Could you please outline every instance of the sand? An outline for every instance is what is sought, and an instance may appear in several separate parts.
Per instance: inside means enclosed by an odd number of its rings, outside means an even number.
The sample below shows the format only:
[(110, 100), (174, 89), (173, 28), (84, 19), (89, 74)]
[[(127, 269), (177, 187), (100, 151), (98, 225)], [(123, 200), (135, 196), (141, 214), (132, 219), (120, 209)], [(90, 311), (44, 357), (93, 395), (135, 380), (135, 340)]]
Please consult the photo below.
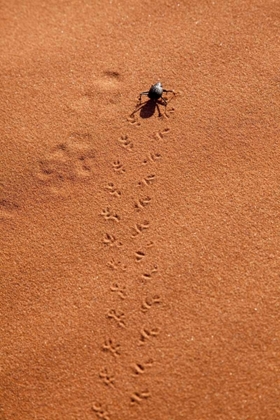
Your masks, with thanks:
[[(1, 5), (1, 181), (0, 217), (1, 221), (1, 420), (232, 420), (275, 420), (280, 418), (279, 273), (280, 236), (279, 231), (280, 170), (279, 123), (279, 27), (280, 3), (274, 0), (146, 0), (142, 1), (110, 0), (2, 0)], [(166, 109), (142, 97), (143, 107), (137, 110), (138, 95), (158, 81), (170, 91)]]

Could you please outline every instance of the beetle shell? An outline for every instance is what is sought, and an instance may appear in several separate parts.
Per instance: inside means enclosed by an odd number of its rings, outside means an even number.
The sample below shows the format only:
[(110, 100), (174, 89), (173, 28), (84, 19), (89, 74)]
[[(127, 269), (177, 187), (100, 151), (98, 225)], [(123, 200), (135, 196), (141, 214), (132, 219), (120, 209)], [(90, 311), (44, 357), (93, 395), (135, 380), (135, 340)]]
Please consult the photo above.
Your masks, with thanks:
[(156, 99), (154, 100), (161, 98), (162, 94), (163, 94), (163, 90), (162, 86), (160, 82), (157, 83), (153, 85), (152, 85), (148, 93), (148, 97), (151, 99)]

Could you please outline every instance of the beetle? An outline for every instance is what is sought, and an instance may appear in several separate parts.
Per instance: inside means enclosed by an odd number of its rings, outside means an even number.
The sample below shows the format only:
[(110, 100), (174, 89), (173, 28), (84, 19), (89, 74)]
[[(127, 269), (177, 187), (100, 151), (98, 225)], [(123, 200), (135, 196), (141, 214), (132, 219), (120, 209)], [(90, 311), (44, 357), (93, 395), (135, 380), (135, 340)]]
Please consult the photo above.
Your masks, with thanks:
[[(163, 88), (161, 82), (156, 82), (158, 83), (153, 84), (148, 91), (141, 92), (138, 99), (139, 103), (137, 109), (132, 113), (130, 117), (134, 117), (134, 114), (140, 110), (141, 109), (148, 111), (148, 115), (152, 114), (156, 106), (160, 117), (162, 114), (160, 111), (158, 103), (164, 105), (165, 109), (164, 115), (167, 116), (166, 111), (167, 103), (167, 98), (162, 97), (163, 93), (167, 93), (171, 92), (174, 96), (175, 94), (176, 93), (172, 90), (168, 90)], [(143, 104), (141, 103), (142, 96), (147, 96), (151, 100)], [(150, 105), (153, 104), (155, 105)]]
[(167, 93), (170, 92), (174, 93), (174, 91), (172, 90), (167, 90), (163, 88), (161, 82), (158, 82), (156, 83), (150, 87), (149, 91), (147, 91), (140, 93), (139, 99), (141, 103), (142, 94), (147, 96), (151, 99), (155, 101), (159, 100), (157, 99), (162, 99), (166, 107), (167, 104), (166, 99), (162, 97), (163, 93)]

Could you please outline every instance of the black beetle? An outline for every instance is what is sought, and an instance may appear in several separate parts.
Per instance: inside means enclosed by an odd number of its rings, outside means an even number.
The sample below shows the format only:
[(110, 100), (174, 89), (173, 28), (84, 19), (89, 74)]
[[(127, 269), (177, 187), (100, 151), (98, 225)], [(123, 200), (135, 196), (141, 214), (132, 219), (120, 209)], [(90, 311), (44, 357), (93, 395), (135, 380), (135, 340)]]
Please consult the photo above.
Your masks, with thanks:
[(161, 98), (166, 106), (167, 104), (166, 99), (162, 97), (163, 93), (167, 93), (170, 92), (174, 93), (174, 91), (173, 90), (169, 90), (163, 89), (161, 82), (158, 82), (156, 83), (150, 87), (149, 91), (147, 91), (140, 93), (139, 100), (141, 101), (142, 94), (147, 96), (151, 99), (156, 101)]
[[(176, 93), (172, 90), (167, 90), (163, 88), (161, 82), (156, 83), (150, 87), (149, 91), (145, 91), (141, 93), (140, 94), (138, 99), (140, 103), (139, 102), (137, 109), (129, 116), (134, 118), (135, 113), (139, 111), (140, 110), (145, 110), (148, 116), (150, 116), (154, 111), (154, 110), (156, 106), (160, 117), (163, 114), (160, 112), (159, 105), (160, 104), (164, 105), (165, 108), (164, 115), (168, 117), (166, 113), (167, 102), (167, 98), (164, 98), (162, 95), (169, 92), (173, 93), (174, 96), (175, 94)], [(146, 95), (151, 100), (147, 102), (143, 104), (142, 105), (141, 99), (143, 95)]]

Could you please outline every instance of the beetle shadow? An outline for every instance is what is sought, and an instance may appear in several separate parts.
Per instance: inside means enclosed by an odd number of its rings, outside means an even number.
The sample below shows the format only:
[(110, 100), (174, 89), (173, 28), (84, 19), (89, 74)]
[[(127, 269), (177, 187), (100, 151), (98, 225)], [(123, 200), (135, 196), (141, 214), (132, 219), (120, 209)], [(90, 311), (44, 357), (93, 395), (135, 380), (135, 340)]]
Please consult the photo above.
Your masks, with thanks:
[[(135, 114), (139, 112), (139, 116), (144, 119), (152, 117), (157, 109), (158, 115), (160, 117), (167, 112), (165, 112), (166, 104), (162, 101), (156, 101), (152, 99), (149, 99), (149, 100), (143, 103), (137, 104), (136, 108), (130, 115), (130, 117), (134, 117)], [(164, 112), (161, 112), (159, 105), (164, 106)]]
[[(166, 110), (167, 106), (171, 100), (172, 100), (175, 95), (175, 92), (173, 92), (173, 96), (170, 98), (161, 98), (156, 100), (152, 99), (148, 99), (147, 101), (143, 103), (139, 102), (138, 103), (135, 110), (130, 114), (130, 118), (135, 118), (135, 114), (139, 112), (140, 117), (144, 119), (149, 118), (153, 115), (154, 115), (156, 108), (158, 113), (158, 117), (162, 117), (164, 116), (168, 118), (168, 116)], [(164, 107), (162, 112), (160, 107)]]

